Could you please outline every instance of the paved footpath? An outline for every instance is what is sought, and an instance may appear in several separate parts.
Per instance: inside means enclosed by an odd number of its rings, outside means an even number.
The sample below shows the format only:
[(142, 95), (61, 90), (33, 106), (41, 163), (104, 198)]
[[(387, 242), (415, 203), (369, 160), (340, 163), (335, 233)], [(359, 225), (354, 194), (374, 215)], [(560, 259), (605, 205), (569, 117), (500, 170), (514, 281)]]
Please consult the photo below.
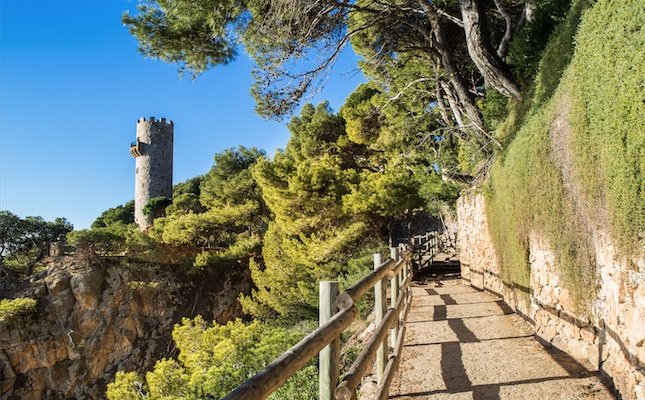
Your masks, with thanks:
[(534, 339), (530, 325), (508, 307), (500, 298), (461, 284), (457, 278), (413, 284), (413, 303), (408, 319), (407, 330), (401, 365), (390, 389), (390, 399), (460, 399), (489, 400), (504, 399), (530, 400), (573, 399), (615, 399), (594, 371), (590, 372), (564, 353), (554, 349), (546, 349)]

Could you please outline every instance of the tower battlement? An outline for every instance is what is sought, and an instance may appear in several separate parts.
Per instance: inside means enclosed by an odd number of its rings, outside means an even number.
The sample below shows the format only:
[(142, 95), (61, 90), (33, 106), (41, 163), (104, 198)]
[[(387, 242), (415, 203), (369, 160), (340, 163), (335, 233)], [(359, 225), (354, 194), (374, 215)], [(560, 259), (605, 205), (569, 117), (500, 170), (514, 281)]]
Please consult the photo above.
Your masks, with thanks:
[(166, 118), (162, 118), (158, 119), (153, 116), (150, 116), (147, 121), (145, 117), (141, 117), (137, 120), (137, 124), (148, 122), (146, 123), (157, 123), (166, 124), (171, 126), (175, 125), (174, 124), (172, 120), (166, 120)]

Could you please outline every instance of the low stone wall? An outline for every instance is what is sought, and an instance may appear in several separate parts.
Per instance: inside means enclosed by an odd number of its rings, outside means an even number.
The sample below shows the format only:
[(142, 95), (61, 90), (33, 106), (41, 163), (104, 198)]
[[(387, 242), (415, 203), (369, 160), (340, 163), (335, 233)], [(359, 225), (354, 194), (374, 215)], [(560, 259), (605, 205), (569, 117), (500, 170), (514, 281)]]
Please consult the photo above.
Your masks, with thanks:
[[(530, 234), (529, 247), (529, 258), (531, 270), (530, 288), (521, 288), (513, 282), (505, 281), (490, 237), (485, 210), (485, 201), (483, 195), (474, 192), (463, 195), (458, 202), (458, 215), (460, 250), (462, 265), (462, 281), (477, 288), (489, 291), (503, 297), (508, 304), (534, 325), (537, 339), (546, 345), (553, 346), (567, 353), (579, 362), (591, 369), (599, 371), (611, 379), (621, 399), (645, 399), (645, 260), (627, 260), (617, 255), (606, 232), (595, 232), (593, 239), (597, 269), (597, 286), (589, 289), (597, 292), (592, 318), (584, 318), (576, 314), (555, 262), (555, 256), (548, 242), (535, 233)], [(530, 304), (518, 296), (518, 291), (528, 289), (530, 296)]]

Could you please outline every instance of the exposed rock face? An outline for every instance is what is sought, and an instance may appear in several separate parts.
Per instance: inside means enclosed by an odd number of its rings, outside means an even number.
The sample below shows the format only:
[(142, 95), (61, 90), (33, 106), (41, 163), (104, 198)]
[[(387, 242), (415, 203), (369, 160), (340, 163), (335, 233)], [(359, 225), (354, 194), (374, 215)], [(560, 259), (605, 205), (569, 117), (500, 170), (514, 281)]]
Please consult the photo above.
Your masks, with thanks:
[(608, 376), (623, 399), (645, 399), (645, 259), (628, 260), (617, 254), (608, 234), (601, 229), (595, 231), (592, 238), (597, 274), (597, 287), (588, 289), (597, 292), (592, 318), (577, 315), (556, 263), (554, 253), (548, 242), (534, 233), (529, 236), (530, 288), (530, 305), (518, 299), (517, 290), (509, 281), (504, 284), (486, 223), (485, 202), (482, 194), (470, 193), (459, 199), (458, 206), (462, 272), (462, 279), (475, 287), (499, 294), (512, 306), (534, 324), (536, 335), (542, 342), (564, 351), (583, 364), (600, 371)]
[(105, 399), (106, 384), (113, 380), (117, 370), (137, 371), (141, 373), (152, 368), (158, 359), (174, 356), (175, 350), (171, 338), (172, 327), (183, 318), (199, 315), (223, 323), (242, 314), (237, 298), (239, 294), (250, 292), (251, 281), (248, 269), (221, 271), (209, 271), (193, 276), (186, 276), (184, 272), (175, 272), (169, 267), (125, 266), (120, 259), (59, 257), (50, 262), (47, 275), (35, 281), (27, 294), (38, 300), (38, 312), (16, 319), (0, 326), (0, 389), (3, 399)]

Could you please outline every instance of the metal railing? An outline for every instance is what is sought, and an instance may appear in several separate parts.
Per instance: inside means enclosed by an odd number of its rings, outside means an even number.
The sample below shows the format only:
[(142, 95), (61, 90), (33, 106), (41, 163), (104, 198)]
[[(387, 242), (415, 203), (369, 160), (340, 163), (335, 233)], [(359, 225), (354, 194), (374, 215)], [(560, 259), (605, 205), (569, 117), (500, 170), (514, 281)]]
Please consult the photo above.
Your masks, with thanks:
[[(391, 248), (391, 257), (383, 262), (381, 254), (374, 254), (374, 270), (344, 292), (339, 294), (339, 283), (335, 281), (325, 281), (320, 283), (320, 323), (319, 327), (253, 377), (245, 382), (224, 398), (224, 400), (260, 400), (266, 398), (315, 357), (319, 354), (319, 398), (323, 400), (344, 399), (356, 399), (355, 392), (369, 366), (376, 356), (377, 391), (374, 399), (384, 399), (388, 397), (390, 383), (399, 365), (405, 332), (405, 320), (411, 304), (411, 291), (409, 287), (412, 277), (411, 261), (412, 257), (409, 247)], [(372, 288), (375, 288), (375, 303), (376, 329), (340, 383), (340, 334), (360, 315), (355, 303)], [(390, 285), (390, 308), (386, 305), (387, 299), (386, 287), (388, 281)], [(388, 339), (394, 351), (388, 355)]]

